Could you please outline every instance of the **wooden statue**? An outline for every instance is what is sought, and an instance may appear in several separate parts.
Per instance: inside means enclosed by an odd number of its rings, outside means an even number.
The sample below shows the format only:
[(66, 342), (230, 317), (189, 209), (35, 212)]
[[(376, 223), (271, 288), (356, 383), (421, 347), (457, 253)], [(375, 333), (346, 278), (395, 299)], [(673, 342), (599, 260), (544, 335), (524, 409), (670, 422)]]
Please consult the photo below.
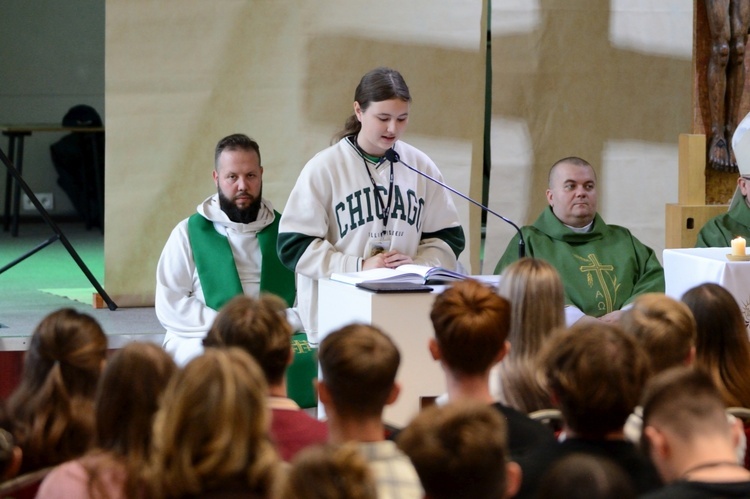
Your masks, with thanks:
[(745, 82), (745, 48), (748, 38), (748, 28), (750, 24), (750, 0), (705, 0), (711, 47), (707, 72), (708, 96), (710, 116), (710, 130), (707, 134), (709, 142), (707, 163), (710, 168), (722, 172), (738, 172), (737, 166), (731, 143), (732, 136), (739, 120), (743, 117), (738, 116)]

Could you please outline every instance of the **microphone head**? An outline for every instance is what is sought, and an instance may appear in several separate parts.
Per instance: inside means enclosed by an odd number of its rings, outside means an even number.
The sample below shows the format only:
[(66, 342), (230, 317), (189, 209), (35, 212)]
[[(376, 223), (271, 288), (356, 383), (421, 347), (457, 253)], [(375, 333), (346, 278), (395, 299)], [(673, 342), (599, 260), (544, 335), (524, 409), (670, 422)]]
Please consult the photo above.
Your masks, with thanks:
[(400, 158), (399, 154), (392, 148), (390, 148), (385, 151), (384, 156), (390, 163), (399, 162)]

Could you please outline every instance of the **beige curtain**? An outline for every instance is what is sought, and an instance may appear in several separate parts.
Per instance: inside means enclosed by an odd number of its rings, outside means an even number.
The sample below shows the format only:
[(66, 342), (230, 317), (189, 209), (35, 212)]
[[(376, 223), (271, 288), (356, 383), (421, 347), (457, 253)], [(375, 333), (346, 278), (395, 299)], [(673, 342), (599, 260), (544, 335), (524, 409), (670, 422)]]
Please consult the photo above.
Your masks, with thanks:
[[(211, 177), (214, 145), (222, 137), (233, 132), (245, 132), (260, 142), (264, 168), (264, 194), (281, 212), (303, 163), (326, 146), (350, 112), (355, 87), (364, 72), (381, 64), (401, 70), (413, 95), (410, 123), (404, 139), (428, 153), (440, 167), (447, 181), (461, 192), (480, 197), (484, 107), (486, 2), (463, 0), (358, 1), (200, 0), (108, 0), (106, 6), (106, 120), (107, 124), (105, 270), (105, 288), (119, 306), (147, 306), (153, 303), (155, 267), (164, 243), (175, 224), (195, 211), (196, 205), (215, 190)], [(479, 212), (455, 197), (470, 244), (460, 259), (469, 271), (479, 272)]]

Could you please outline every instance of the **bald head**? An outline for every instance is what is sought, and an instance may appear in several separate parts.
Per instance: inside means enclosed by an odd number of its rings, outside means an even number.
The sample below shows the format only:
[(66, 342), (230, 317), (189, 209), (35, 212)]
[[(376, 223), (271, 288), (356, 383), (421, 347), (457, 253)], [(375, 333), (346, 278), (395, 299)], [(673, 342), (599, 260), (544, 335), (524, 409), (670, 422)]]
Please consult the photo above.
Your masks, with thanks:
[(549, 174), (549, 186), (546, 192), (548, 202), (557, 218), (565, 224), (574, 227), (584, 227), (593, 221), (597, 210), (596, 174), (592, 166), (583, 159), (576, 157), (569, 157), (558, 161), (551, 168)]

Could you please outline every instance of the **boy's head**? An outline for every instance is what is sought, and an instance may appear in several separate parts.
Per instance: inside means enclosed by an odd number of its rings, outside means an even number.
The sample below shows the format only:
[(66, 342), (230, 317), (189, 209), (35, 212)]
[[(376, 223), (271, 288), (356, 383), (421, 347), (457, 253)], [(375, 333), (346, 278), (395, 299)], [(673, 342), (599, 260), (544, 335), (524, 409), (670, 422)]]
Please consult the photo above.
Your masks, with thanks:
[(484, 373), (500, 360), (507, 351), (506, 341), (510, 325), (510, 304), (506, 299), (498, 295), (490, 288), (474, 280), (466, 280), (455, 284), (447, 289), (436, 298), (430, 314), (436, 338), (429, 345), (434, 357), (442, 361), (447, 368), (458, 374), (467, 375), (479, 375)]
[(678, 367), (666, 371), (654, 377), (645, 388), (642, 401), (643, 409), (643, 421), (642, 446), (650, 456), (665, 481), (673, 481), (685, 471), (674, 468), (676, 453), (682, 459), (696, 448), (691, 444), (696, 441), (711, 442), (712, 452), (719, 452), (721, 448), (727, 456), (734, 456), (735, 439), (739, 438), (739, 430), (736, 435), (727, 418), (725, 406), (721, 395), (708, 374), (701, 370), (684, 367)]
[(322, 402), (332, 404), (338, 414), (351, 417), (362, 416), (380, 416), (385, 405), (394, 401), (398, 393), (395, 381), (400, 361), (400, 353), (391, 339), (376, 327), (362, 324), (352, 324), (344, 327), (326, 336), (321, 343), (318, 354), (322, 377), (319, 383), (319, 391)]
[(508, 462), (507, 426), (498, 410), (484, 403), (463, 401), (442, 406), (432, 406), (422, 411), (398, 436), (397, 445), (410, 457), (428, 497), (435, 499), (461, 497), (484, 498), (499, 498), (514, 495), (520, 483), (520, 472), (517, 464)]
[(578, 324), (566, 330), (560, 330), (553, 334), (541, 354), (541, 364), (544, 371), (553, 401), (557, 402), (568, 428), (579, 435), (594, 438), (603, 438), (611, 432), (621, 431), (628, 417), (638, 403), (644, 385), (649, 375), (649, 364), (647, 355), (636, 341), (615, 325), (598, 321), (594, 323)]

